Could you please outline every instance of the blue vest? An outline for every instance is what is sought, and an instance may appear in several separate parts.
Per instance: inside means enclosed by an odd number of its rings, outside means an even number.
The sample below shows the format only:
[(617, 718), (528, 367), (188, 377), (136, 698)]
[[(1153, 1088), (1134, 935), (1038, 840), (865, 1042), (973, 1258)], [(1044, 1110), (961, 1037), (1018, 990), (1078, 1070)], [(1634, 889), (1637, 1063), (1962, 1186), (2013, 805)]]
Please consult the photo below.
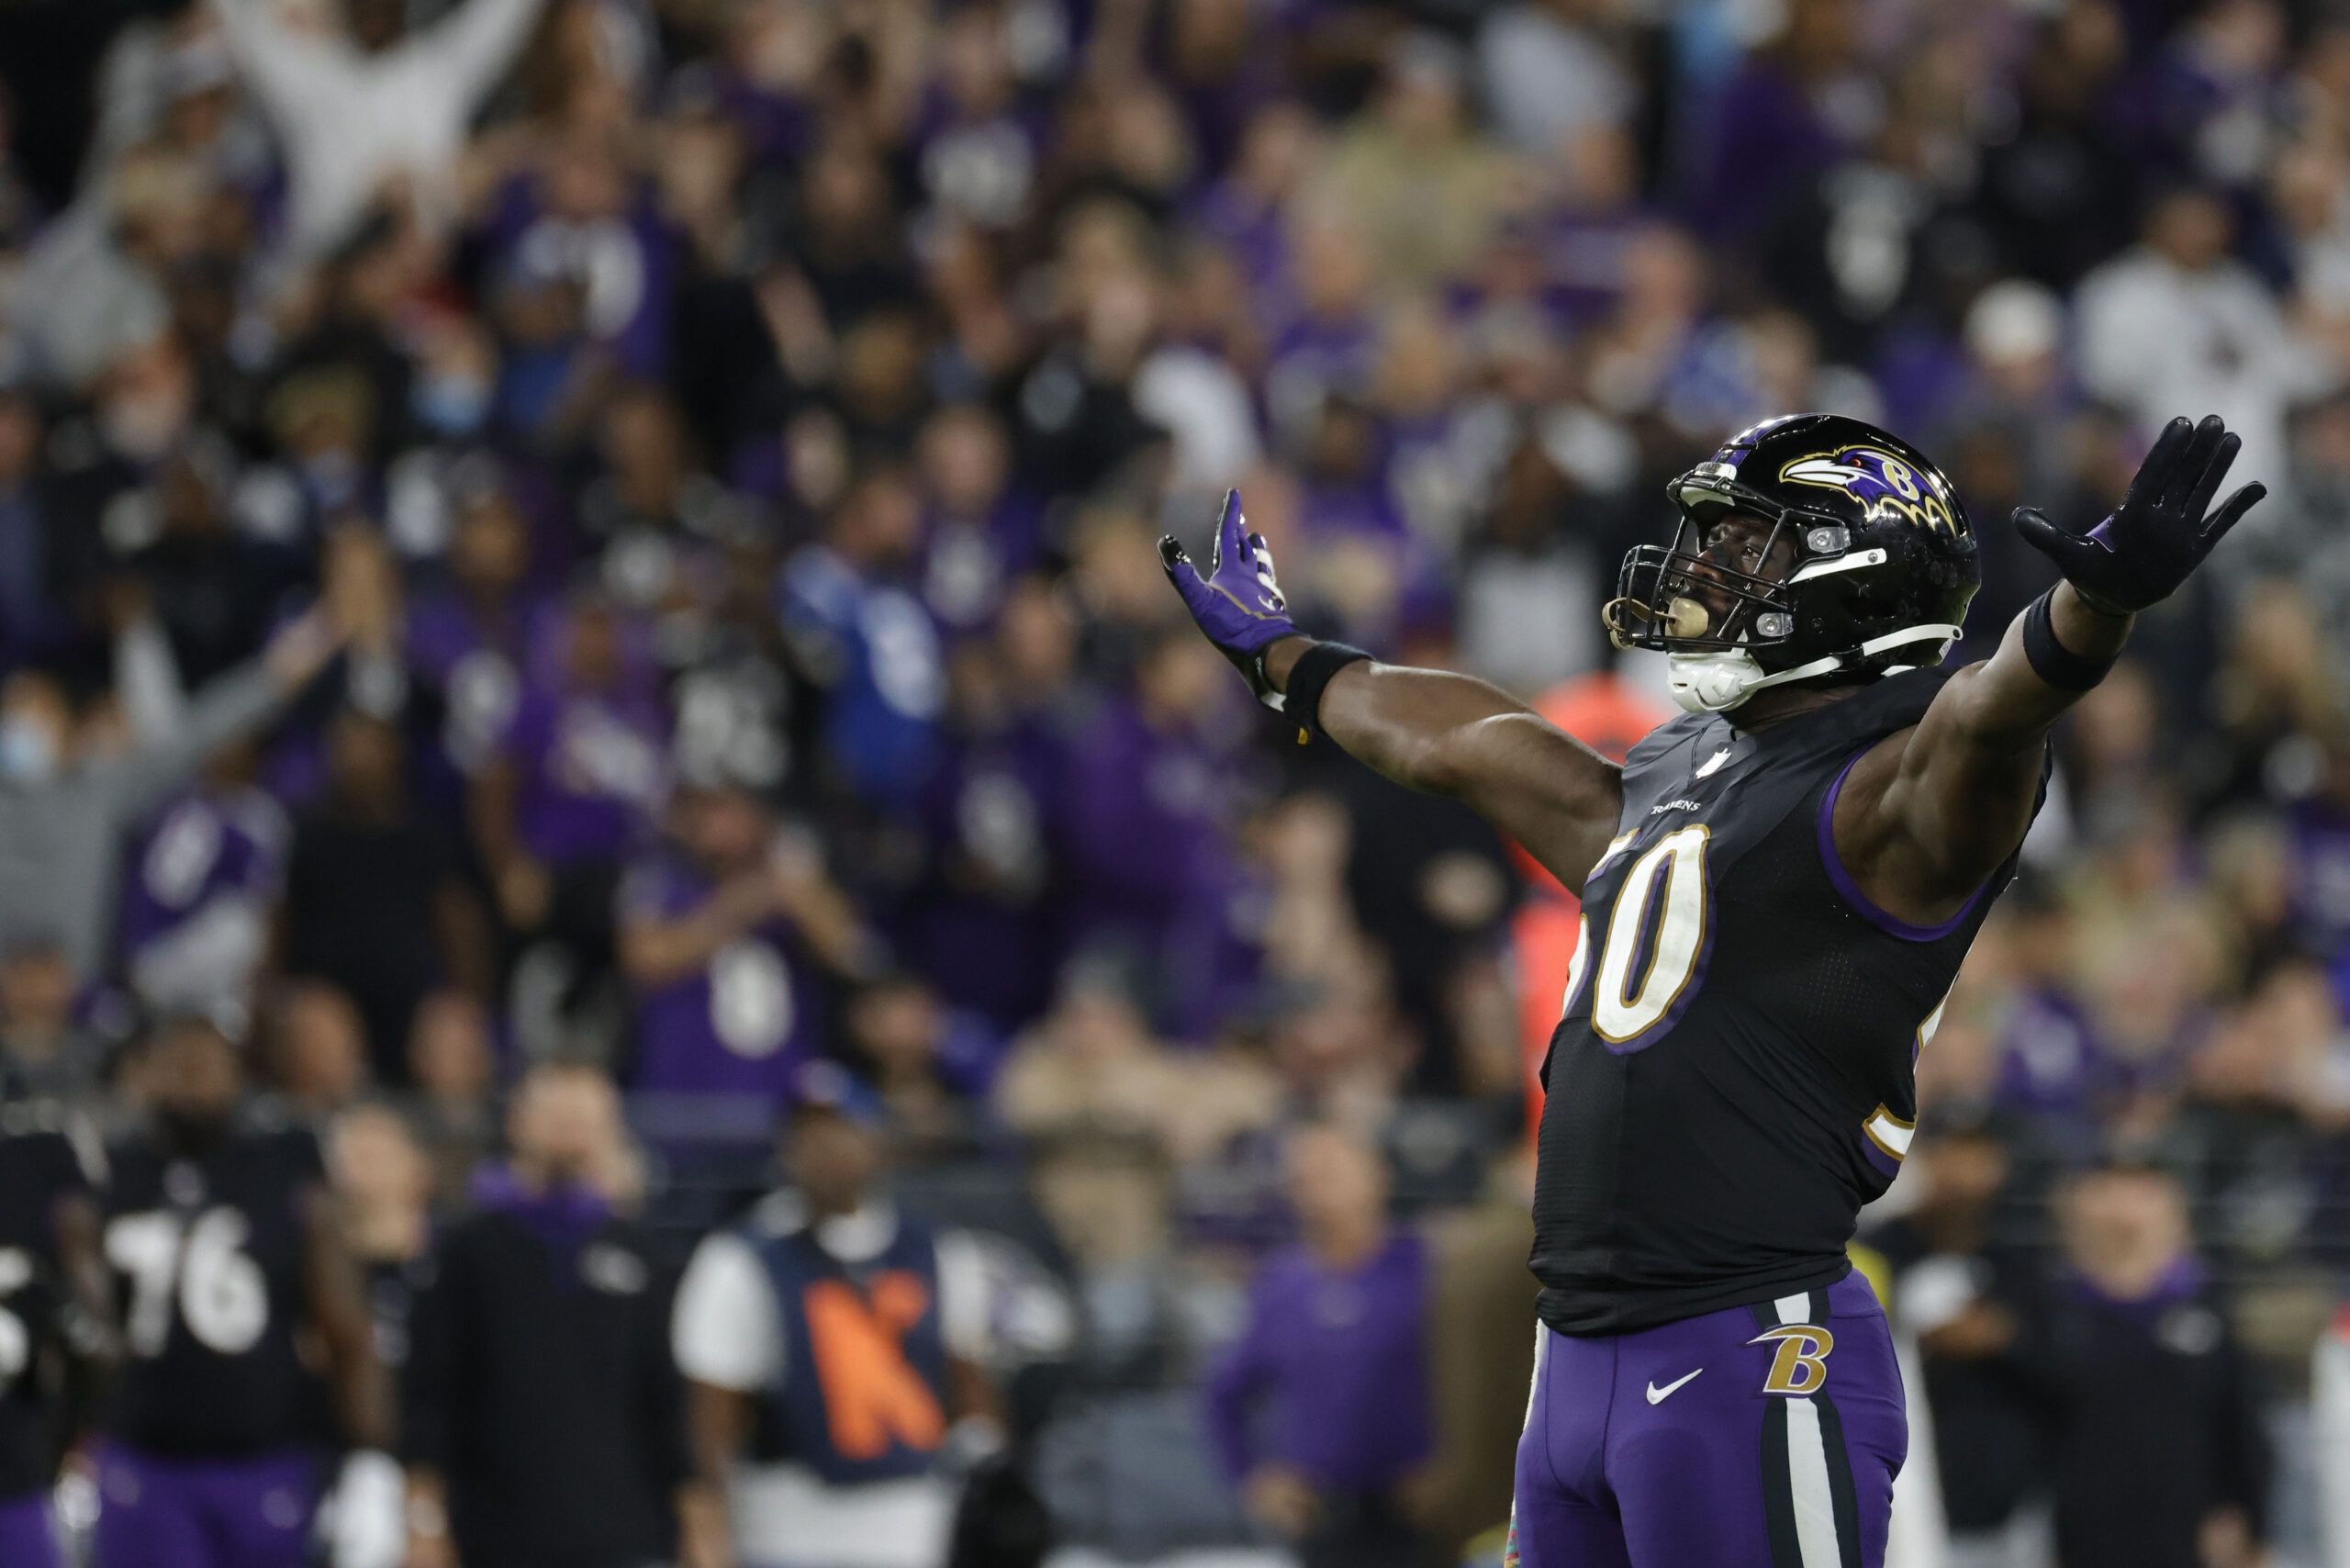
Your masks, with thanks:
[(785, 1376), (768, 1396), (768, 1428), (779, 1443), (781, 1458), (808, 1467), (831, 1484), (848, 1484), (923, 1475), (932, 1469), (947, 1425), (946, 1353), (937, 1298), (939, 1275), (935, 1240), (927, 1229), (901, 1215), (890, 1245), (875, 1257), (849, 1266), (822, 1249), (806, 1226), (779, 1235), (752, 1228), (745, 1235), (767, 1271), (782, 1316), (786, 1337)]

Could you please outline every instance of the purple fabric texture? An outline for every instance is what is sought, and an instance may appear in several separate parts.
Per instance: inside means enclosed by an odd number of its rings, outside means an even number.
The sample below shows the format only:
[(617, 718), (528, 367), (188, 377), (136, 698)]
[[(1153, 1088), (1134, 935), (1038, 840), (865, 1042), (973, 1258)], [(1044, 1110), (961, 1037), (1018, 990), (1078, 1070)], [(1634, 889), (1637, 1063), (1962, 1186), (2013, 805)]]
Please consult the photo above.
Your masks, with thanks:
[(316, 1462), (306, 1453), (287, 1452), (229, 1460), (169, 1459), (111, 1444), (98, 1455), (100, 1510), (95, 1539), (94, 1568), (308, 1568), (311, 1521), (320, 1495)]
[(1429, 1455), (1433, 1442), (1427, 1351), (1428, 1267), (1425, 1248), (1416, 1237), (1398, 1233), (1367, 1260), (1351, 1270), (1333, 1270), (1299, 1248), (1276, 1255), (1266, 1262), (1253, 1285), (1248, 1327), (1214, 1373), (1207, 1394), (1210, 1435), (1223, 1469), (1236, 1484), (1261, 1463), (1293, 1466), (1319, 1484), (1341, 1490), (1373, 1491), (1392, 1485)]
[[(755, 1094), (779, 1101), (799, 1065), (817, 1053), (821, 1043), (816, 981), (789, 922), (774, 918), (735, 938), (699, 969), (636, 994), (637, 1055), (632, 1087), (669, 1092)], [(621, 918), (677, 919), (704, 905), (716, 894), (718, 886), (680, 857), (671, 852), (632, 867), (621, 892)]]
[[(1890, 1333), (1868, 1283), (1859, 1274), (1795, 1298), (1809, 1305), (1788, 1316), (1768, 1303), (1740, 1306), (1630, 1334), (1572, 1338), (1543, 1327), (1531, 1402), (1518, 1452), (1511, 1549), (1504, 1562), (1526, 1568), (1781, 1568), (1827, 1544), (1819, 1560), (1884, 1568), (1893, 1483), (1908, 1452), (1904, 1394)], [(1773, 1337), (1774, 1327), (1826, 1330)], [(1817, 1356), (1811, 1368), (1792, 1364), (1802, 1355)], [(1796, 1392), (1768, 1392), (1784, 1379)]]
[(36, 1495), (0, 1503), (0, 1562), (14, 1568), (59, 1568), (61, 1562), (47, 1498)]

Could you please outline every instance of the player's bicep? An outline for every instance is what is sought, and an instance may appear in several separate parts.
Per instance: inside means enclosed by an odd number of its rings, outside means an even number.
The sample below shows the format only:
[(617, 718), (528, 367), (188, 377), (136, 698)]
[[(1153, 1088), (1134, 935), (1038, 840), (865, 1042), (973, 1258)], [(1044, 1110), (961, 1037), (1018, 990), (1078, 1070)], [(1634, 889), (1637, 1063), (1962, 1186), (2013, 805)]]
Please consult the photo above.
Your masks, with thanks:
[(1834, 839), (1847, 872), (1889, 913), (1930, 924), (1946, 918), (1973, 896), (1986, 879), (2020, 847), (2037, 805), (2047, 757), (2044, 734), (2018, 734), (1982, 710), (1988, 693), (1980, 689), (1981, 665), (1954, 675), (1918, 725), (1887, 737), (1852, 765), (1839, 793), (1834, 814)]
[(1580, 888), (1616, 832), (1622, 803), (1622, 769), (1538, 715), (1525, 712), (1498, 714), (1465, 727), (1452, 737), (1451, 792), (1511, 837), (1570, 889)]

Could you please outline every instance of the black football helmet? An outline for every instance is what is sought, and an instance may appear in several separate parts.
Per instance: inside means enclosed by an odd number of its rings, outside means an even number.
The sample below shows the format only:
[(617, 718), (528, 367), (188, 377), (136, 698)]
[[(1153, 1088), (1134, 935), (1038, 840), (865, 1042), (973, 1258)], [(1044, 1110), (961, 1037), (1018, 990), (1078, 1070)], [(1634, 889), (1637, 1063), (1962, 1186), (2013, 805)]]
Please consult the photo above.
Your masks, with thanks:
[[(1871, 679), (1896, 666), (1937, 664), (1957, 636), (1981, 577), (1977, 545), (1960, 498), (1945, 475), (1919, 451), (1873, 424), (1841, 415), (1808, 413), (1777, 418), (1742, 431), (1668, 487), (1679, 517), (1671, 544), (1637, 546), (1627, 554), (1604, 619), (1615, 644), (1671, 655), (1673, 694), (1690, 711), (1727, 711), (1762, 688), (1805, 680)], [(1735, 513), (1768, 532), (1742, 531), (1736, 552), (1719, 546), (1718, 524)]]

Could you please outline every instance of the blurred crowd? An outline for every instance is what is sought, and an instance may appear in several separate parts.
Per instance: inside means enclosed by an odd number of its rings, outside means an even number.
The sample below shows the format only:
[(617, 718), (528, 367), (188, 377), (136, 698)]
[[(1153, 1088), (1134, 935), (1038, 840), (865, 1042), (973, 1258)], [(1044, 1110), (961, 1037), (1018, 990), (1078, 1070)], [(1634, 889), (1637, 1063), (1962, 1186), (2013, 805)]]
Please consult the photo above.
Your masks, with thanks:
[[(1863, 1234), (1920, 1352), (1953, 1539), (2020, 1568), (2112, 1503), (2088, 1433), (2150, 1418), (2066, 1394), (2106, 1374), (2049, 1328), (2102, 1303), (2177, 1356), (2189, 1307), (2242, 1373), (2196, 1385), (2243, 1439), (2176, 1462), (2195, 1562), (2350, 1562), (2350, 1515), (2324, 1556), (2321, 1472), (2350, 1465), (2350, 1384), (2311, 1380), (2350, 1251), (2350, 14), (2301, 0), (23, 0), (0, 8), (0, 1059), (7, 1091), (125, 1117), (141, 1092), (122, 1048), (158, 1018), (208, 1017), (282, 1101), (341, 1139), (412, 1141), (446, 1215), (503, 1140), (499, 1096), (532, 1062), (587, 1063), (621, 1090), (631, 1130), (599, 1178), (683, 1251), (765, 1182), (768, 1128), (811, 1062), (846, 1070), (909, 1192), (1015, 1239), (1066, 1287), (1085, 1327), (1041, 1464), (1070, 1535), (1136, 1552), (1258, 1530), (1328, 1562), (1411, 1562), (1502, 1521), (1526, 1350), (1524, 1111), (1574, 929), (1571, 902), (1472, 818), (1384, 785), (1256, 710), (1158, 579), (1157, 534), (1202, 543), (1223, 488), (1237, 484), (1305, 627), (1508, 685), (1617, 752), (1662, 715), (1656, 671), (1614, 661), (1595, 616), (1628, 543), (1663, 536), (1663, 480), (1756, 417), (1818, 407), (1886, 422), (1951, 469), (1986, 557), (1964, 656), (1980, 656), (2048, 577), (2005, 522), (2027, 500), (2077, 526), (2109, 507), (2164, 419), (2222, 414), (2271, 498), (2070, 721), (2022, 885), (1987, 927), (1919, 1067), (1924, 1119), (1911, 1170)], [(1421, 1358), (1426, 1409), (1322, 1375), (1315, 1324), (1361, 1353)]]

